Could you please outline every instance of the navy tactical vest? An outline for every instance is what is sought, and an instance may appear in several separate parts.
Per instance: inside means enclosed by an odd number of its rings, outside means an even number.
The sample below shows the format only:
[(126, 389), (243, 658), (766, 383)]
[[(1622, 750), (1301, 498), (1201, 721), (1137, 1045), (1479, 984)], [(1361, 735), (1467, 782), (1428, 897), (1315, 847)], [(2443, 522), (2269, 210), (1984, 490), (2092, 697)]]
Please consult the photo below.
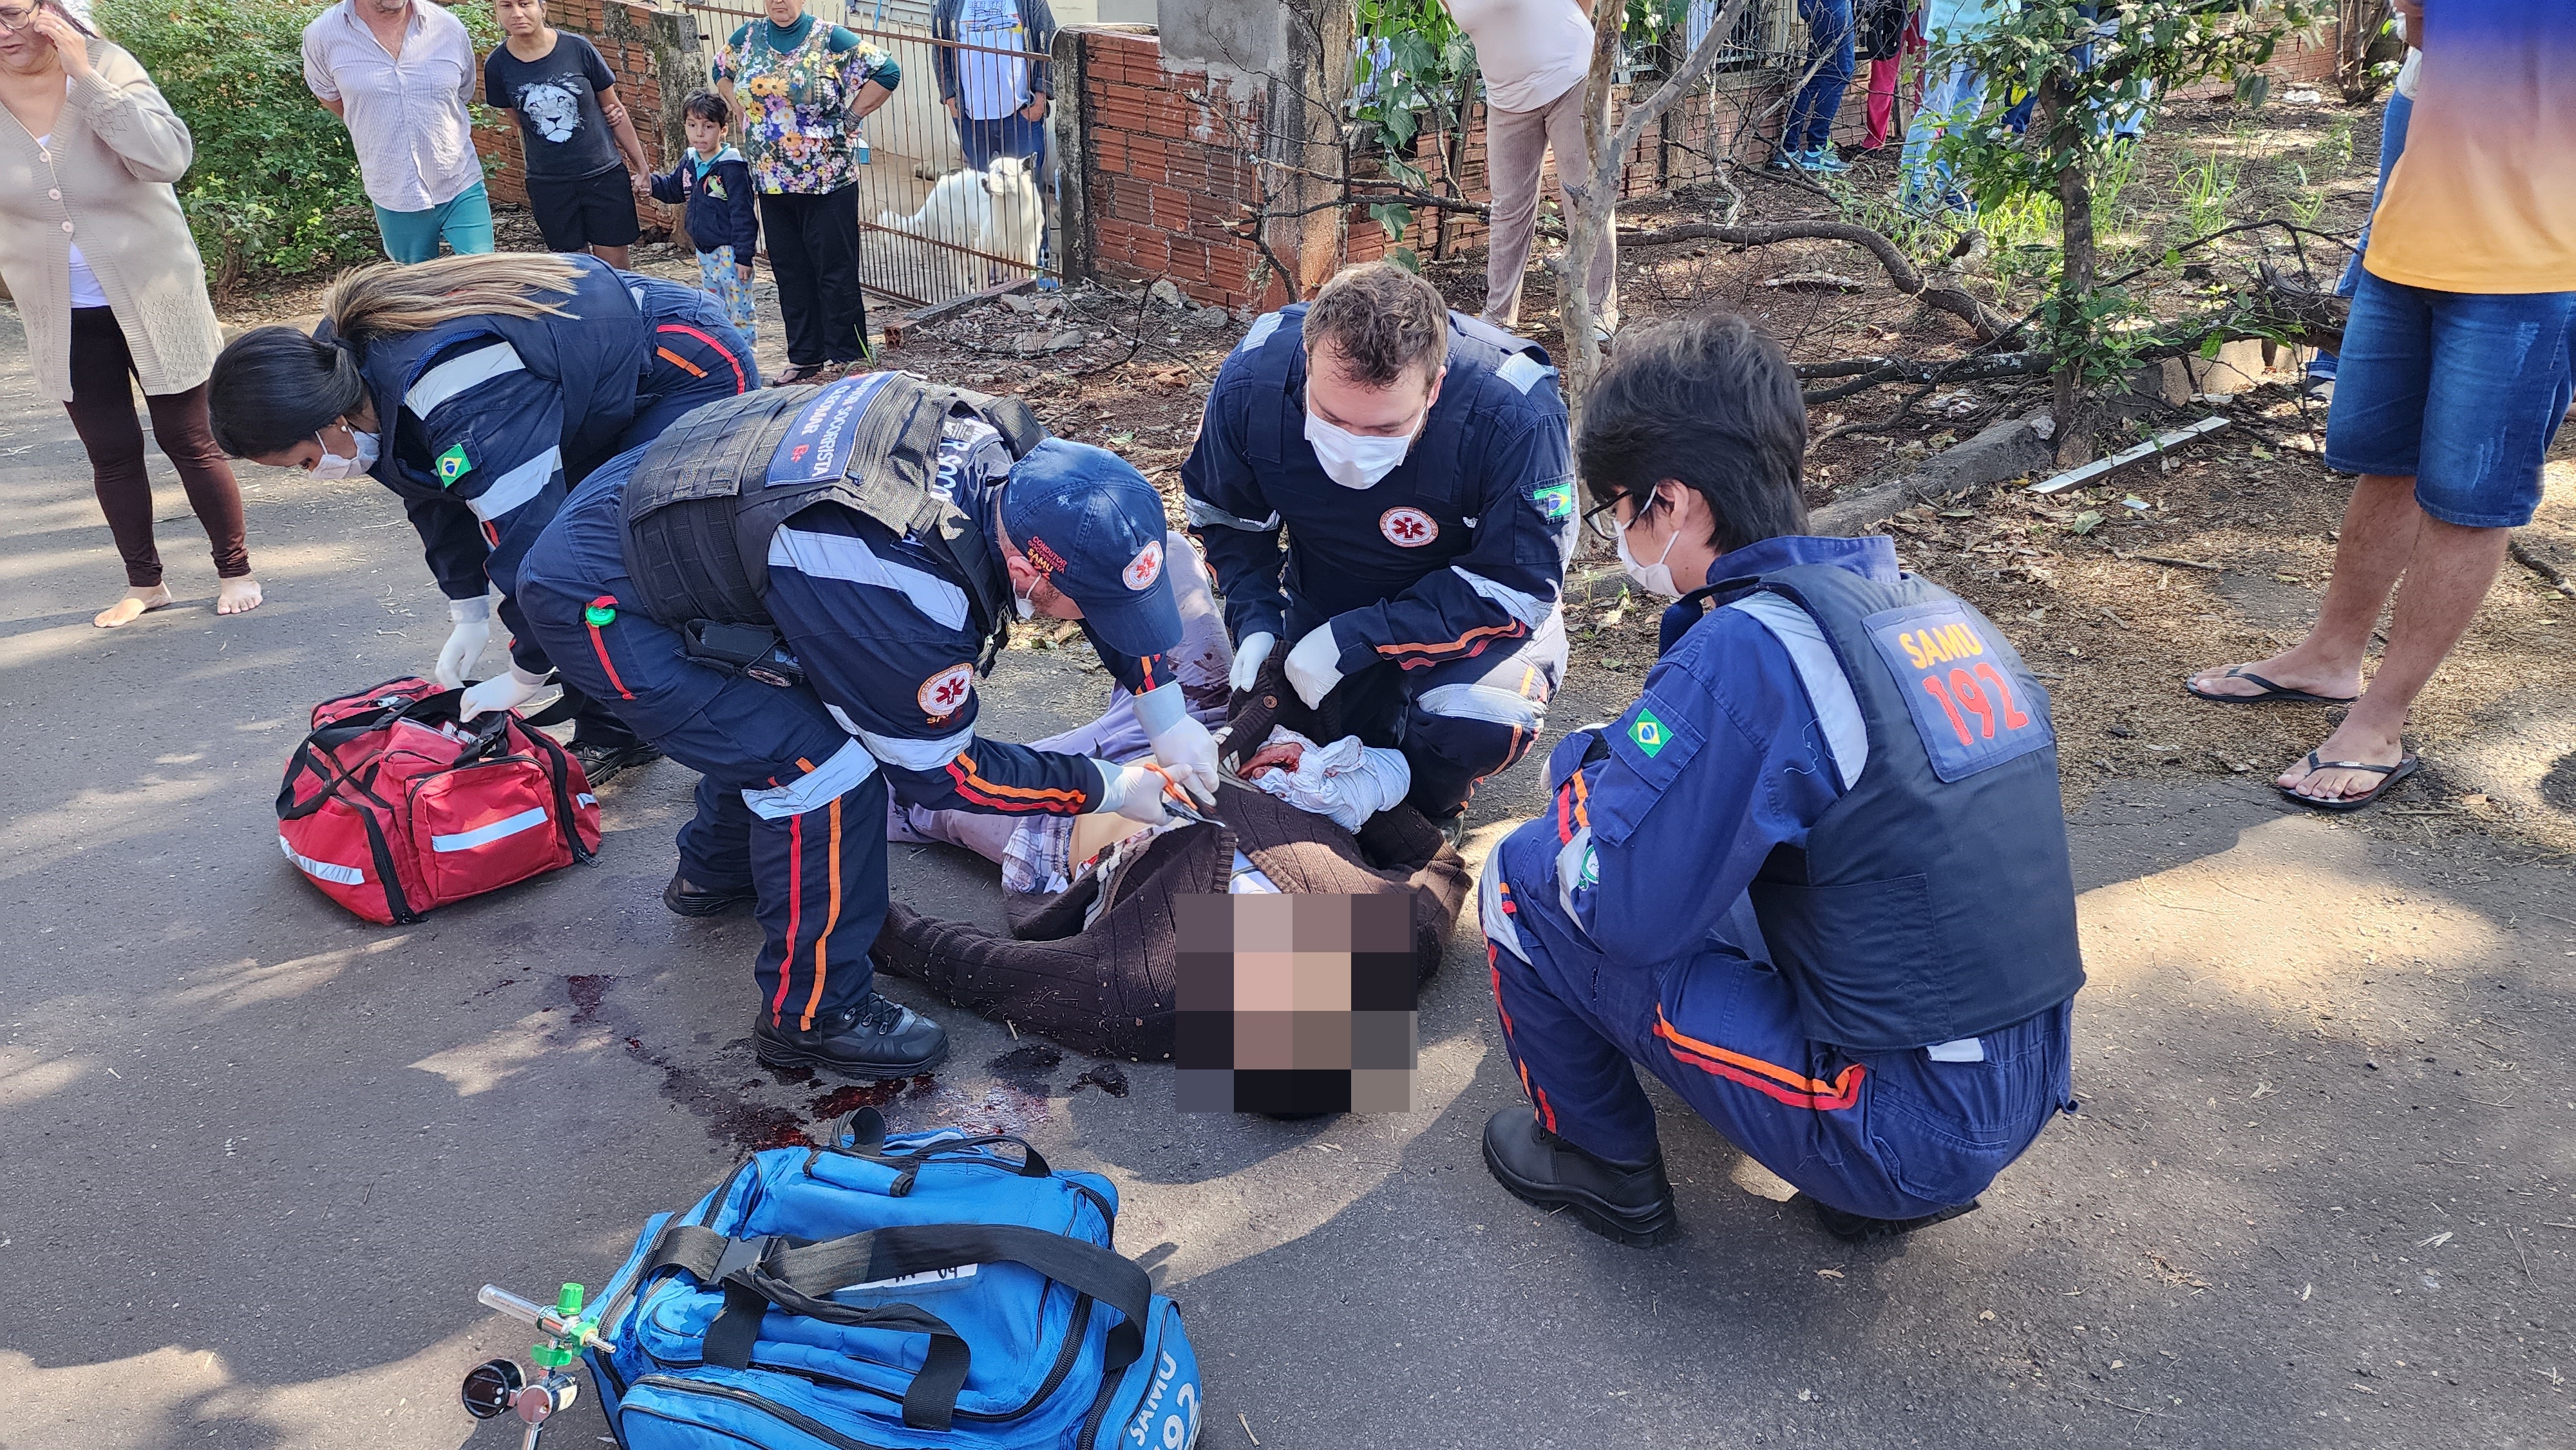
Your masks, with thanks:
[(2010, 1025), (2071, 997), (2084, 981), (2053, 731), (2046, 694), (1997, 628), (1966, 601), (1915, 575), (1884, 583), (1836, 566), (1815, 563), (1723, 583), (1709, 591), (1718, 605), (1760, 589), (1789, 598), (1815, 620), (1843, 668), (1867, 728), (1868, 756), (1860, 777), (1811, 829), (1803, 852), (1783, 845), (1770, 855), (1748, 892), (1773, 960), (1792, 984), (1809, 1037), (1857, 1051), (1929, 1046)]

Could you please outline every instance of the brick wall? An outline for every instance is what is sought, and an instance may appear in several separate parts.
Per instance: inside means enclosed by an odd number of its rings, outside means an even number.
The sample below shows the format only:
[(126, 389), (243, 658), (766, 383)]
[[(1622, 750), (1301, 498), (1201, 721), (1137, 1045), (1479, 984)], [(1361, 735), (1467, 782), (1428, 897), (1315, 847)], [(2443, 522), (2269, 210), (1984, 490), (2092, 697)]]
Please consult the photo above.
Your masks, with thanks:
[(1082, 80), (1080, 208), (1089, 264), (1101, 276), (1130, 281), (1169, 279), (1201, 304), (1273, 307), (1280, 299), (1253, 291), (1262, 260), (1259, 248), (1238, 226), (1258, 194), (1251, 160), (1262, 130), (1261, 97), (1235, 95), (1232, 82), (1200, 71), (1166, 71), (1154, 35), (1086, 30), (1075, 37)]
[[(651, 164), (665, 169), (686, 145), (679, 127), (679, 105), (689, 92), (707, 83), (682, 13), (614, 0), (549, 0), (547, 22), (559, 30), (589, 39), (618, 80), (618, 89)], [(477, 129), (474, 140), (480, 153), (502, 164), (486, 181), (493, 200), (522, 205), (526, 202), (523, 146), (516, 127), (505, 119), (496, 125)], [(639, 201), (639, 216), (648, 230), (675, 224), (679, 210)]]

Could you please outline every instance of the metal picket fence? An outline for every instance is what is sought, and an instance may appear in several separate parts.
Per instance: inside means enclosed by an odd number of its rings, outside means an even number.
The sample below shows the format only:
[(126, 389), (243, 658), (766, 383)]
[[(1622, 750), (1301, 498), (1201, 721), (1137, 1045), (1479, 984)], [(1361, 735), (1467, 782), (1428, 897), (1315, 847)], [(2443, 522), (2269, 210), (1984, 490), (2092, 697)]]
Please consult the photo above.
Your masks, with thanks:
[[(1039, 123), (1040, 154), (1024, 159), (1003, 156), (984, 172), (968, 169), (959, 120), (942, 104), (940, 75), (1047, 62), (1047, 54), (942, 41), (931, 36), (927, 0), (854, 0), (846, 6), (814, 0), (806, 8), (821, 22), (843, 25), (891, 56), (901, 69), (901, 81), (887, 102), (858, 125), (864, 140), (855, 177), (862, 281), (869, 292), (911, 308), (937, 305), (1008, 283), (1059, 275), (1062, 248), (1053, 236), (1057, 167), (1050, 122)], [(739, 27), (766, 18), (754, 5), (690, 1), (706, 65)]]

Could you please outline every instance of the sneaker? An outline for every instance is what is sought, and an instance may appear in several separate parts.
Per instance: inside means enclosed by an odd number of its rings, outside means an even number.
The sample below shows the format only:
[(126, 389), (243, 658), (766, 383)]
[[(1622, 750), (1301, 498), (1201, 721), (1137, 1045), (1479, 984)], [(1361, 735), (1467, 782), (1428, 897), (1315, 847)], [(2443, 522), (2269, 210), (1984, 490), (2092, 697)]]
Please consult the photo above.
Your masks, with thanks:
[(622, 744), (575, 740), (566, 748), (582, 766), (585, 777), (594, 791), (626, 769), (641, 766), (661, 758), (662, 752), (656, 747), (639, 739)]
[(1829, 143), (1800, 154), (1797, 161), (1800, 169), (1813, 173), (1838, 174), (1849, 171), (1849, 163), (1843, 160)]
[(1673, 1197), (1659, 1154), (1640, 1164), (1623, 1164), (1593, 1156), (1541, 1128), (1525, 1104), (1498, 1111), (1489, 1121), (1483, 1134), (1483, 1156), (1489, 1171), (1513, 1196), (1544, 1210), (1569, 1209), (1580, 1224), (1609, 1239), (1633, 1247), (1652, 1247), (1669, 1241), (1679, 1232)]
[(1935, 1213), (1907, 1219), (1880, 1219), (1836, 1209), (1812, 1197), (1802, 1194), (1798, 1198), (1807, 1204), (1820, 1227), (1836, 1238), (1848, 1243), (1860, 1244), (1895, 1238), (1919, 1229), (1960, 1217), (1979, 1208), (1979, 1201), (1943, 1209)]
[(682, 872), (676, 871), (661, 896), (668, 910), (685, 917), (708, 918), (725, 914), (738, 906), (755, 902), (756, 892), (749, 888), (736, 891), (719, 891), (702, 888), (687, 879)]
[(1804, 153), (1784, 150), (1775, 151), (1767, 163), (1767, 169), (1780, 172), (1793, 172), (1805, 169), (1804, 164)]
[(756, 1018), (753, 1035), (755, 1055), (767, 1067), (812, 1067), (863, 1080), (892, 1080), (928, 1071), (944, 1061), (948, 1053), (947, 1037), (940, 1025), (872, 991), (860, 1002), (814, 1018), (812, 1028), (798, 1028), (792, 1018), (774, 1025), (765, 1011)]

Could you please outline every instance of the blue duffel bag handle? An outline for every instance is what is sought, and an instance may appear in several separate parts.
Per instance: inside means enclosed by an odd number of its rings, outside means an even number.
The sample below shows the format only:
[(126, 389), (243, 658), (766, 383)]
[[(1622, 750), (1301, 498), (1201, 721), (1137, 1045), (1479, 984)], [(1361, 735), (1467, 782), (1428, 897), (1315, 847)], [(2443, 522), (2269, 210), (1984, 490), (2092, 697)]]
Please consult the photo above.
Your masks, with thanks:
[(971, 1348), (948, 1322), (912, 1304), (854, 1307), (825, 1297), (844, 1287), (972, 1264), (1007, 1261), (1023, 1265), (1117, 1310), (1123, 1319), (1108, 1335), (1104, 1377), (1113, 1379), (1140, 1355), (1153, 1289), (1146, 1270), (1116, 1253), (1064, 1235), (1025, 1225), (954, 1223), (887, 1227), (802, 1246), (778, 1235), (737, 1240), (696, 1225), (672, 1224), (663, 1231), (636, 1282), (674, 1266), (725, 1295), (724, 1307), (704, 1332), (702, 1356), (708, 1365), (747, 1370), (763, 1314), (769, 1307), (836, 1324), (926, 1334), (930, 1339), (923, 1364), (904, 1394), (902, 1420), (909, 1429), (947, 1431), (971, 1365)]

